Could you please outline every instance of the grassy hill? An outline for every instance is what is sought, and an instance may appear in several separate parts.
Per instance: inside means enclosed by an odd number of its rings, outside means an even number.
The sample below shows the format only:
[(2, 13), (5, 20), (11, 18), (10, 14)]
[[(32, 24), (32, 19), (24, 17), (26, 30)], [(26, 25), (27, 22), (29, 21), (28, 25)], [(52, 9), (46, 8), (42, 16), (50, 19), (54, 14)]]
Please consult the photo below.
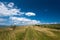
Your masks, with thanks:
[(14, 31), (13, 28), (7, 27), (9, 28), (0, 28), (0, 40), (60, 40), (60, 28), (59, 30), (46, 27), (38, 26), (34, 25), (36, 26), (26, 26), (16, 27)]

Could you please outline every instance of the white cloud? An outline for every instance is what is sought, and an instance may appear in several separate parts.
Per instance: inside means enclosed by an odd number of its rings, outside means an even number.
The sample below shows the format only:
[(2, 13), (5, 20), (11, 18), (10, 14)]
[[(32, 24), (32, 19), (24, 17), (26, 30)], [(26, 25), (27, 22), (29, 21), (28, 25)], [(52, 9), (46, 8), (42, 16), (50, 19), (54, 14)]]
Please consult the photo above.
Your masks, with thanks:
[(15, 6), (13, 5), (15, 4), (11, 2), (6, 6), (11, 7)]
[[(10, 2), (12, 3), (6, 4), (9, 6), (7, 7), (4, 3), (0, 2), (0, 16), (7, 16), (18, 15), (18, 12), (20, 15), (20, 9), (14, 8), (13, 9), (14, 3)], [(11, 7), (13, 8), (8, 8)]]
[[(15, 5), (14, 7), (14, 3), (11, 2), (7, 4), (6, 2), (6, 4), (2, 2), (0, 2), (0, 17), (3, 16), (1, 17), (5, 16), (3, 17), (8, 16), (10, 17), (7, 19), (0, 18), (0, 24), (6, 24), (4, 25), (9, 24), (14, 24), (19, 25), (17, 24), (21, 25), (25, 25), (34, 24), (39, 24), (41, 22), (37, 20), (33, 20), (23, 17), (21, 17), (22, 15), (31, 16), (35, 16), (36, 14), (32, 12), (26, 12), (28, 13), (22, 12), (21, 13), (20, 9), (17, 9)], [(20, 17), (12, 17), (15, 15), (19, 15)]]
[(39, 24), (41, 22), (37, 20), (33, 20), (26, 18), (22, 17), (18, 18), (20, 17), (10, 17), (10, 18), (14, 24), (26, 25), (28, 25), (33, 24), (31, 25), (35, 24)]
[(5, 18), (0, 18), (0, 25), (10, 25), (9, 20)]
[(45, 23), (40, 23), (43, 24), (59, 24), (56, 22), (47, 22)]
[(1, 18), (0, 19), (0, 23), (7, 21), (7, 19)]
[(36, 14), (32, 12), (28, 12), (24, 15), (31, 16), (35, 16)]
[(6, 4), (2, 2), (0, 2), (0, 16), (8, 16), (19, 15), (20, 16), (25, 14), (27, 16), (35, 16), (36, 14), (32, 12), (26, 12), (28, 13), (23, 12), (19, 11), (21, 10), (14, 7), (17, 7), (13, 5), (15, 4), (11, 2), (8, 4), (6, 2)]
[(52, 23), (48, 23), (51, 24), (59, 24), (56, 22), (50, 22)]

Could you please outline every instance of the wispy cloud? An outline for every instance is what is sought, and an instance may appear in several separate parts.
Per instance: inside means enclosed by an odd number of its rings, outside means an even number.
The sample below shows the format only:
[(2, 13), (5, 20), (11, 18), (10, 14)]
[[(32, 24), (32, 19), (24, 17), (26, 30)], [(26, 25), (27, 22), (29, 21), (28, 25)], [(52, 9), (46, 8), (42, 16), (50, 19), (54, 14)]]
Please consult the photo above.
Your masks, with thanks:
[(0, 23), (4, 22), (8, 19), (1, 18), (0, 19)]
[(14, 3), (10, 2), (7, 6), (11, 8), (14, 6)]
[(41, 22), (37, 20), (33, 20), (23, 17), (12, 17), (10, 18), (13, 22), (13, 24), (19, 24), (26, 25), (33, 24), (31, 25), (35, 24), (39, 24)]
[[(45, 23), (43, 23), (39, 20), (28, 18), (24, 16), (22, 18), (22, 15), (31, 16), (29, 17), (36, 16), (36, 13), (32, 12), (21, 12), (21, 9), (18, 9), (16, 5), (15, 7), (15, 4), (13, 2), (7, 3), (9, 4), (2, 2), (0, 2), (0, 17), (1, 17), (3, 18), (1, 18), (0, 19), (0, 25), (9, 25), (7, 24), (11, 25), (9, 24), (22, 25), (28, 25), (32, 24), (30, 25), (37, 24), (57, 24), (57, 22)], [(6, 17), (6, 16), (10, 17), (5, 19), (6, 18), (4, 18), (2, 16)], [(19, 15), (21, 17), (16, 17)], [(15, 15), (17, 16), (14, 16)]]
[(51, 23), (47, 22), (45, 23), (40, 23), (43, 24), (60, 24), (56, 22), (49, 22)]
[[(3, 24), (7, 25), (6, 24), (8, 25), (9, 24), (22, 25), (24, 25), (35, 24), (39, 24), (41, 22), (37, 20), (33, 20), (29, 18), (23, 17), (21, 17), (22, 15), (31, 16), (36, 16), (36, 14), (32, 12), (23, 12), (19, 11), (22, 9), (18, 9), (16, 5), (15, 7), (15, 4), (13, 2), (7, 3), (9, 4), (2, 2), (0, 2), (0, 17), (3, 16), (8, 16), (10, 17), (5, 19), (1, 18), (0, 19), (0, 24), (5, 25)], [(20, 17), (14, 16), (15, 15), (19, 15)], [(4, 21), (5, 21), (5, 22), (4, 23)]]
[(32, 12), (28, 12), (24, 15), (29, 16), (35, 16), (36, 14)]

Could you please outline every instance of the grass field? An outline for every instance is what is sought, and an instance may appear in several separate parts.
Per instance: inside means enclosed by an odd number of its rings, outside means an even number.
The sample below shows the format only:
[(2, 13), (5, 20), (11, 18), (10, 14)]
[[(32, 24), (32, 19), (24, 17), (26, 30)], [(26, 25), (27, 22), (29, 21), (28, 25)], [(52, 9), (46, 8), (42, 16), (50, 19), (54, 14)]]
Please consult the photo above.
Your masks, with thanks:
[(54, 29), (46, 27), (36, 26), (25, 26), (21, 27), (16, 27), (14, 31), (13, 29), (8, 27), (9, 28), (0, 28), (0, 40), (60, 40), (60, 29), (58, 30), (59, 29)]

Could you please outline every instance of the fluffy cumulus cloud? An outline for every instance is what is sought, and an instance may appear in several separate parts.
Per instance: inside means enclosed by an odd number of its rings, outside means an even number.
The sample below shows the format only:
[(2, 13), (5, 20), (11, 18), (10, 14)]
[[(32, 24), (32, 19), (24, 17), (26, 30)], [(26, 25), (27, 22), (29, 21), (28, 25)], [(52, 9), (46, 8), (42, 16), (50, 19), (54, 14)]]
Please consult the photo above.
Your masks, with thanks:
[(0, 2), (0, 16), (7, 16), (18, 15), (18, 12), (20, 15), (20, 9), (14, 8), (13, 5), (14, 7), (14, 3), (12, 3), (12, 2), (8, 4), (3, 4), (5, 3)]
[(29, 18), (20, 17), (22, 18), (16, 17), (10, 17), (10, 18), (13, 22), (15, 24), (20, 24), (25, 25), (29, 24), (27, 25), (32, 24), (39, 24), (40, 22), (40, 21), (28, 19)]
[[(41, 22), (37, 20), (34, 20), (27, 18), (23, 16), (24, 17), (21, 17), (22, 15), (31, 16), (36, 16), (36, 14), (32, 12), (21, 12), (20, 9), (17, 8), (13, 2), (7, 3), (9, 4), (2, 2), (0, 2), (0, 17), (1, 17), (3, 18), (0, 18), (0, 24), (3, 24), (1, 25), (6, 24), (4, 25), (8, 24), (6, 25), (11, 24), (20, 25), (24, 25), (35, 24), (39, 24)], [(9, 18), (4, 19), (3, 17), (9, 17)], [(16, 17), (19, 15), (20, 17)], [(17, 16), (14, 16), (15, 15)]]
[(32, 12), (28, 12), (24, 15), (31, 16), (35, 16), (36, 14)]
[[(25, 12), (20, 12), (20, 9), (17, 9), (15, 5), (14, 7), (14, 3), (11, 2), (7, 4), (5, 3), (0, 2), (0, 16), (9, 16), (18, 15), (25, 14), (23, 13)], [(32, 12), (29, 12), (25, 13), (26, 16), (35, 16), (36, 14)]]

